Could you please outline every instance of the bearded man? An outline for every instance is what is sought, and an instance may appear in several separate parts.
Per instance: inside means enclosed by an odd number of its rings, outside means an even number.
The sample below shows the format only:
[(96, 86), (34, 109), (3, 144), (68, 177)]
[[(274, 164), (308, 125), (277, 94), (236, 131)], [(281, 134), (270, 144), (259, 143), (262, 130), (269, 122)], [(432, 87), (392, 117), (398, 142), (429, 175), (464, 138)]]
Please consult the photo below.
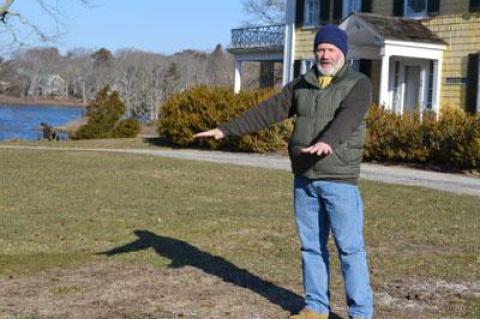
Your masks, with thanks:
[(354, 70), (345, 62), (348, 50), (347, 34), (335, 25), (326, 25), (321, 28), (315, 36), (313, 48), (316, 64), (305, 74), (295, 78), (276, 95), (228, 122), (221, 124), (218, 128), (195, 134), (194, 137), (209, 137), (220, 139), (228, 135), (237, 136), (257, 131), (295, 115), (295, 126), (289, 141), (288, 151), (294, 176), (294, 208), (297, 231), (300, 239), (305, 306), (298, 314), (291, 315), (289, 319), (328, 319), (330, 310), (329, 271), (329, 255), (327, 244), (331, 230), (338, 251), (344, 283), (349, 316), (355, 319), (370, 319), (373, 315), (373, 299), (363, 235), (363, 204), (357, 183), (359, 177), (366, 126), (365, 118), (371, 103), (372, 88), (370, 80), (364, 75)]

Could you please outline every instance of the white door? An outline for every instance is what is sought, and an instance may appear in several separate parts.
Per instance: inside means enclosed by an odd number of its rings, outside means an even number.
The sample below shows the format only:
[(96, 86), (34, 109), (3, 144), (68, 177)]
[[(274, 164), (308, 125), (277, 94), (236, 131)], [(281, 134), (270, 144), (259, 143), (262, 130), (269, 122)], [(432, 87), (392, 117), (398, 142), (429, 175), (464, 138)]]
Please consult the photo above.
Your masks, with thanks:
[(421, 70), (420, 66), (408, 66), (408, 64), (405, 68), (405, 92), (404, 99), (403, 112), (408, 112), (410, 113), (414, 111), (414, 109), (420, 107), (420, 95), (421, 89), (420, 91), (421, 81)]

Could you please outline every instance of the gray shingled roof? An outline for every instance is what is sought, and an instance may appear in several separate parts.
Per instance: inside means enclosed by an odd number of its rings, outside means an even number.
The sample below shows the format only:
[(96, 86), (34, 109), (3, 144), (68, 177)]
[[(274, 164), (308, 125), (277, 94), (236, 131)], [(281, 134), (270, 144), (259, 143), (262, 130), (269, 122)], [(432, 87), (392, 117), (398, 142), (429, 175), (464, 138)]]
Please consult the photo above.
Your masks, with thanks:
[(429, 29), (418, 20), (384, 16), (370, 13), (354, 13), (375, 28), (384, 38), (388, 39), (405, 41), (424, 42), (438, 44), (449, 44)]

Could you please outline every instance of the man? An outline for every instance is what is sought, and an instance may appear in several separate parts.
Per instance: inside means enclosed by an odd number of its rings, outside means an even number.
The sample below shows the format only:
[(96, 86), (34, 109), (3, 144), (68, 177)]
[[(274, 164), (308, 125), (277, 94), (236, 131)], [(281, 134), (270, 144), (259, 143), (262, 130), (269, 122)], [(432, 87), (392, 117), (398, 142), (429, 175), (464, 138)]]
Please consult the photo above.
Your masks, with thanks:
[(328, 236), (331, 229), (339, 254), (350, 317), (356, 319), (370, 319), (373, 314), (373, 300), (363, 236), (363, 214), (362, 201), (357, 184), (366, 129), (365, 118), (371, 102), (371, 83), (366, 76), (351, 69), (345, 62), (348, 50), (347, 35), (335, 25), (328, 25), (321, 28), (314, 38), (314, 52), (316, 65), (304, 75), (298, 77), (284, 87), (281, 92), (234, 119), (214, 129), (196, 134), (195, 137), (210, 137), (220, 139), (228, 135), (241, 135), (256, 131), (292, 116), (296, 116), (294, 129), (289, 141), (288, 149), (294, 175), (294, 206), (296, 223), (301, 245), (303, 280), (305, 295), (305, 307), (290, 319), (327, 319), (330, 311)]

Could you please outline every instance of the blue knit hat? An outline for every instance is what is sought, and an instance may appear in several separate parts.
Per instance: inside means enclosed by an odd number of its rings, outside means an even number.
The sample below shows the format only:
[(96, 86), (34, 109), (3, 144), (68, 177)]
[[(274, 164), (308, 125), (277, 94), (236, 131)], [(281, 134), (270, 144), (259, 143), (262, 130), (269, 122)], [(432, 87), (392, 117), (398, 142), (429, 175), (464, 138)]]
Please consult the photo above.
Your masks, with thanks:
[(347, 57), (348, 50), (348, 46), (347, 37), (346, 33), (337, 26), (330, 24), (322, 27), (317, 33), (314, 40), (314, 52), (320, 43), (329, 43), (334, 45), (343, 52), (344, 56)]

